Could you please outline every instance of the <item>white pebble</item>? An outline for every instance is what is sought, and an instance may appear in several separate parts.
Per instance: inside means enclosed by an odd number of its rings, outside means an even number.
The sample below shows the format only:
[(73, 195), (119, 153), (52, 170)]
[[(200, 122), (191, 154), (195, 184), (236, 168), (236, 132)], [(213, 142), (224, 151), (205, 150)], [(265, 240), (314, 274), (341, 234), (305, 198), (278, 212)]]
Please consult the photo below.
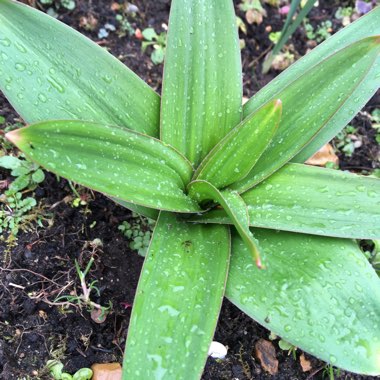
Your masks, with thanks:
[(208, 353), (209, 356), (216, 359), (224, 359), (227, 354), (227, 347), (220, 343), (215, 341), (213, 341), (210, 346)]

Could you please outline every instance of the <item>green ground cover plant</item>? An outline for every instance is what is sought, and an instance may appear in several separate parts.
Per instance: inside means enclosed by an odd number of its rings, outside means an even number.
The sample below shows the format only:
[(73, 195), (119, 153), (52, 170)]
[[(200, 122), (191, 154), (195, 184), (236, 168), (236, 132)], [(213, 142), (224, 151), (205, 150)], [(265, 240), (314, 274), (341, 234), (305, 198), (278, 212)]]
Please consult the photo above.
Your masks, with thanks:
[(0, 88), (29, 126), (10, 132), (6, 136), (32, 160), (51, 172), (105, 194), (135, 212), (157, 220), (138, 286), (128, 333), (122, 379), (198, 379), (201, 375), (224, 295), (250, 316), (286, 341), (336, 366), (353, 372), (380, 375), (380, 280), (354, 239), (380, 239), (380, 188), (378, 179), (302, 164), (317, 150), (343, 129), (378, 89), (380, 80), (380, 8), (376, 9), (330, 38), (285, 71), (255, 95), (242, 108), (242, 81), (240, 51), (232, 0), (172, 0), (161, 97), (125, 66), (101, 48), (73, 30), (46, 15), (17, 2), (0, 0)]

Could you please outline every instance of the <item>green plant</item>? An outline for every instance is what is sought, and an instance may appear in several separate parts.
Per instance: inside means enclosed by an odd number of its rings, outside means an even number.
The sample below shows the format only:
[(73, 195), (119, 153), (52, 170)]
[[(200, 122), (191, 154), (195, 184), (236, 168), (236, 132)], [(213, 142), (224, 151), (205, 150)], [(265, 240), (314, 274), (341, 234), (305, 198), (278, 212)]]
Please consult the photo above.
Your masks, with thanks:
[(157, 34), (153, 28), (147, 28), (142, 31), (142, 36), (146, 40), (142, 42), (142, 50), (144, 53), (148, 46), (153, 46), (153, 50), (151, 54), (151, 59), (154, 64), (161, 64), (164, 60), (165, 56), (166, 44), (166, 32), (164, 32)]
[(76, 6), (76, 1), (74, 0), (39, 0), (40, 3), (45, 6), (55, 6), (55, 9), (59, 9), (61, 7), (67, 10), (74, 10)]
[[(100, 292), (97, 286), (96, 287), (97, 279), (87, 284), (86, 277), (90, 270), (94, 262), (94, 258), (91, 257), (84, 271), (81, 270), (79, 264), (75, 259), (75, 266), (76, 270), (80, 283), (82, 294), (78, 295), (77, 294), (71, 295), (62, 295), (55, 299), (55, 303), (63, 301), (68, 303), (68, 305), (73, 303), (81, 307), (86, 307), (91, 314), (92, 319), (99, 323), (102, 323), (112, 308), (112, 304), (111, 301), (107, 307), (106, 307), (96, 303), (91, 300), (91, 293), (96, 292), (98, 296), (100, 296)], [(92, 243), (95, 244), (95, 249), (97, 244), (102, 244), (96, 240)]]
[(132, 26), (127, 17), (126, 14), (117, 14), (116, 16), (116, 20), (118, 23), (118, 33), (119, 37), (123, 37), (127, 35), (127, 34), (130, 36), (134, 35), (135, 31), (135, 30)]
[(8, 155), (0, 157), (0, 167), (11, 170), (11, 175), (16, 178), (10, 184), (8, 188), (8, 194), (13, 194), (21, 191), (25, 189), (34, 190), (37, 186), (39, 184), (44, 181), (45, 177), (44, 174), (39, 165), (28, 160), (22, 159)]
[(335, 147), (343, 153), (348, 157), (351, 157), (357, 148), (359, 148), (362, 144), (361, 140), (356, 136), (357, 130), (358, 129), (348, 124), (342, 131), (338, 133), (335, 139), (336, 140)]
[(127, 238), (133, 240), (130, 244), (130, 248), (137, 251), (139, 255), (145, 257), (148, 249), (151, 238), (153, 227), (154, 229), (155, 222), (154, 220), (147, 218), (135, 213), (132, 213), (132, 219), (128, 221), (123, 221), (121, 225), (120, 224), (118, 228)]
[(59, 361), (55, 360), (49, 360), (46, 366), (54, 380), (89, 380), (91, 379), (93, 375), (93, 371), (91, 369), (87, 368), (82, 368), (77, 371), (74, 375), (70, 375), (69, 373), (65, 372), (63, 372), (64, 365)]
[(38, 204), (33, 196), (27, 197), (23, 197), (22, 191), (32, 191), (43, 181), (45, 177), (43, 172), (39, 166), (31, 161), (8, 155), (0, 157), (0, 167), (11, 170), (11, 175), (16, 178), (7, 185), (2, 181), (7, 189), (0, 197), (0, 233), (9, 232), (11, 237), (16, 237), (20, 229), (28, 226), (32, 221), (36, 220), (40, 223), (41, 219), (38, 211), (31, 213), (29, 212)]
[[(97, 45), (53, 19), (13, 1), (0, 0), (0, 45), (8, 60), (1, 57), (0, 87), (29, 126), (6, 135), (29, 157), (54, 173), (105, 194), (133, 211), (157, 220), (136, 293), (126, 345), (123, 379), (197, 379), (202, 372), (224, 295), (250, 316), (290, 343), (334, 365), (350, 371), (375, 375), (380, 373), (380, 342), (377, 328), (380, 324), (380, 279), (353, 239), (380, 239), (379, 179), (339, 171), (308, 166), (302, 164), (347, 124), (379, 87), (380, 9), (376, 9), (348, 26), (294, 64), (242, 106), (242, 89), (240, 51), (232, 0), (172, 0), (161, 98), (132, 72)], [(20, 99), (17, 95), (26, 88), (29, 96)], [(39, 94), (45, 95), (46, 102), (37, 101)], [(31, 66), (37, 55), (40, 65)], [(20, 73), (20, 62), (28, 68)], [(33, 41), (26, 39), (24, 34), (33, 35)]]
[[(290, 355), (290, 353), (295, 361), (296, 359), (296, 355), (297, 347), (286, 341), (282, 339), (279, 339), (278, 344), (279, 348), (284, 351), (288, 351), (288, 355)], [(271, 341), (278, 339), (277, 335), (273, 333), (270, 333), (269, 338)]]
[(340, 376), (340, 369), (338, 368), (334, 368), (334, 366), (329, 364), (328, 366), (327, 364), (323, 371), (322, 375), (322, 379), (326, 379), (327, 378), (330, 380), (335, 380), (335, 376)]
[(309, 20), (305, 20), (304, 22), (305, 32), (306, 30), (306, 35), (309, 40), (314, 40), (318, 43), (319, 43), (325, 40), (329, 37), (331, 36), (332, 28), (332, 23), (330, 20), (324, 21), (315, 29), (313, 27), (308, 21)]
[(371, 114), (371, 118), (373, 122), (372, 125), (372, 126), (377, 132), (376, 136), (376, 140), (380, 145), (380, 108), (375, 108)]
[(354, 8), (350, 7), (339, 7), (335, 14), (335, 18), (338, 19), (342, 21), (342, 25), (345, 26), (349, 25), (351, 22), (351, 16), (352, 16), (354, 12)]

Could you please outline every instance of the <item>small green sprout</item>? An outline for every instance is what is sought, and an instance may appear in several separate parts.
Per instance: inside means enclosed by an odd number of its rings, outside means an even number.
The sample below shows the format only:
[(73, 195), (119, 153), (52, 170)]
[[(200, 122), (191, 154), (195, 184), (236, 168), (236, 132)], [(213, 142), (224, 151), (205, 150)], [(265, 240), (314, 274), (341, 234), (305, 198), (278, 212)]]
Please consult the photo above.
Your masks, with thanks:
[(148, 218), (143, 217), (137, 214), (133, 213), (131, 221), (123, 221), (121, 225), (117, 228), (122, 232), (125, 237), (132, 240), (130, 244), (130, 249), (137, 250), (139, 255), (145, 257), (150, 241), (155, 223), (155, 221)]
[(23, 198), (22, 191), (32, 191), (43, 181), (45, 177), (43, 172), (38, 165), (30, 161), (9, 155), (0, 156), (0, 167), (11, 170), (11, 176), (16, 178), (8, 184), (7, 180), (1, 181), (3, 187), (8, 189), (0, 196), (0, 234), (6, 231), (15, 237), (18, 233), (19, 229), (28, 224), (31, 220), (35, 219), (35, 215), (28, 215), (28, 212), (38, 204), (34, 197), (29, 197)]
[[(94, 258), (92, 256), (84, 271), (82, 271), (76, 259), (75, 262), (75, 267), (79, 278), (82, 291), (82, 294), (78, 295), (64, 295), (56, 298), (54, 302), (62, 301), (76, 304), (80, 307), (86, 307), (90, 313), (93, 320), (98, 323), (102, 323), (112, 308), (112, 304), (110, 301), (108, 306), (106, 307), (92, 301), (90, 297), (92, 292), (95, 292), (100, 297), (100, 292), (98, 287), (96, 286), (97, 280), (94, 280), (87, 285), (86, 278), (94, 262)], [(96, 238), (94, 242), (97, 240)]]
[(89, 380), (91, 379), (93, 375), (93, 371), (91, 369), (87, 368), (82, 368), (77, 371), (74, 375), (72, 375), (66, 372), (63, 372), (64, 365), (59, 361), (57, 360), (49, 360), (47, 363), (47, 367), (54, 379), (55, 380)]
[(337, 135), (335, 139), (336, 143), (335, 142), (335, 147), (343, 153), (347, 157), (352, 157), (356, 149), (362, 145), (362, 141), (355, 134), (359, 131), (354, 126), (348, 125), (339, 133)]
[(339, 377), (341, 372), (342, 371), (338, 368), (335, 368), (333, 365), (329, 364), (327, 364), (323, 371), (322, 375), (322, 379), (326, 379), (327, 378), (330, 380), (335, 380), (335, 376)]
[(309, 40), (314, 40), (318, 43), (319, 43), (325, 40), (329, 37), (331, 36), (332, 28), (332, 23), (330, 20), (324, 21), (315, 29), (313, 27), (306, 18), (304, 23), (305, 31), (306, 31), (306, 35)]
[(281, 37), (281, 31), (277, 31), (279, 32), (272, 32), (269, 34), (269, 38), (272, 43), (277, 44), (279, 41)]
[(143, 38), (146, 40), (142, 42), (142, 50), (144, 53), (148, 46), (153, 46), (153, 51), (151, 54), (151, 59), (153, 63), (157, 65), (162, 63), (164, 61), (166, 46), (166, 32), (164, 32), (157, 34), (153, 28), (147, 28), (142, 31)]
[[(61, 7), (65, 9), (70, 11), (75, 9), (76, 5), (76, 1), (74, 0), (39, 0), (39, 1), (42, 5), (55, 7), (55, 9), (59, 10)], [(54, 8), (49, 8), (51, 9), (55, 12)]]
[(127, 35), (131, 36), (134, 35), (135, 31), (128, 19), (126, 15), (122, 14), (117, 14), (116, 16), (116, 20), (118, 23), (118, 35), (119, 37), (123, 37)]
[(372, 127), (377, 131), (376, 136), (376, 140), (380, 145), (380, 108), (376, 108), (376, 109), (372, 111), (371, 116), (372, 122), (373, 120)]
[(279, 340), (278, 345), (280, 349), (284, 351), (288, 351), (288, 355), (292, 354), (293, 358), (296, 359), (296, 355), (297, 347), (293, 345), (287, 341), (279, 337), (275, 334), (272, 331), (269, 336), (269, 339), (273, 341), (279, 338)]

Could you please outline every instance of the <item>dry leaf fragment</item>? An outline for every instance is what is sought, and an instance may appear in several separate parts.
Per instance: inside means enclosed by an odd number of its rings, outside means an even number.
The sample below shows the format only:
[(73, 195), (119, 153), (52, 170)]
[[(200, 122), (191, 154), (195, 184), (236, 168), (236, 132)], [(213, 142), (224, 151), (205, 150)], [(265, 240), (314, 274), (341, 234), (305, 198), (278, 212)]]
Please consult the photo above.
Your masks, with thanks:
[(97, 18), (91, 14), (90, 13), (87, 17), (85, 16), (80, 17), (79, 23), (79, 27), (84, 29), (87, 30), (93, 31), (94, 30), (97, 28), (98, 22)]
[(272, 343), (263, 339), (261, 339), (255, 343), (255, 355), (259, 360), (261, 365), (264, 370), (272, 375), (277, 374), (278, 370), (278, 361), (276, 358), (276, 352), (274, 347)]
[(300, 364), (302, 368), (303, 372), (307, 372), (311, 370), (312, 369), (311, 362), (305, 358), (304, 354), (302, 353), (300, 357)]
[(246, 12), (245, 17), (246, 19), (249, 24), (251, 24), (255, 23), (258, 25), (260, 25), (262, 23), (263, 19), (263, 14), (261, 13), (257, 10), (253, 9), (250, 9)]
[(93, 364), (91, 367), (93, 374), (92, 380), (121, 380), (122, 376), (122, 369), (119, 363), (107, 363), (105, 364)]
[(111, 5), (111, 9), (112, 11), (116, 11), (120, 10), (121, 6), (119, 3), (115, 2), (114, 1)]
[(306, 161), (306, 164), (316, 166), (320, 166), (324, 167), (328, 162), (331, 162), (337, 165), (339, 164), (339, 160), (335, 153), (333, 148), (330, 144), (326, 144), (317, 152), (310, 158)]

